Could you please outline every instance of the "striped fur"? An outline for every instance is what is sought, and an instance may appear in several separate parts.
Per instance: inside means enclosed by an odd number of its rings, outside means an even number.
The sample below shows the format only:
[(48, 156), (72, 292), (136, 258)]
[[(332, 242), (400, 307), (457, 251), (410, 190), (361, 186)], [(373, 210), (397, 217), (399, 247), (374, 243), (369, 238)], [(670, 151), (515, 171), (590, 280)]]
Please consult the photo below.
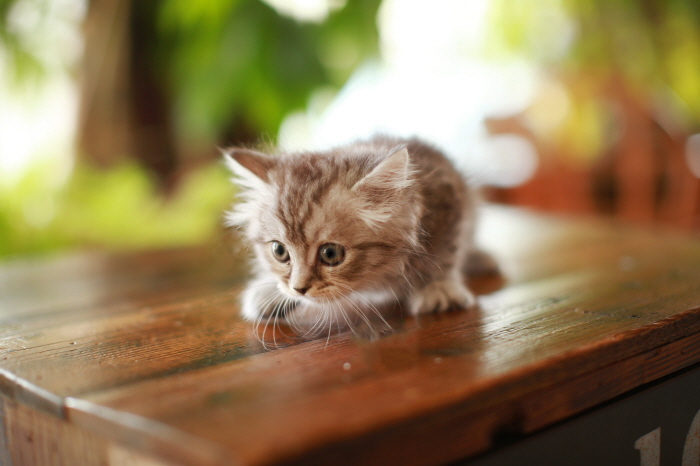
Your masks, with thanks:
[[(373, 312), (385, 301), (397, 300), (414, 314), (472, 306), (475, 299), (463, 283), (461, 271), (472, 248), (474, 213), (474, 196), (462, 177), (440, 152), (417, 140), (375, 139), (342, 146), (326, 152), (304, 152), (269, 156), (246, 149), (233, 148), (227, 152), (226, 159), (241, 189), (240, 200), (227, 215), (228, 225), (241, 229), (254, 248), (256, 277), (244, 293), (242, 311), (244, 317), (259, 323), (265, 316), (286, 317), (288, 321), (322, 329), (343, 322), (351, 325), (353, 315)], [(320, 247), (327, 244), (341, 245), (346, 253), (340, 265), (327, 265), (319, 259)], [(290, 255), (287, 262), (278, 261), (271, 250), (273, 242), (282, 243)]]

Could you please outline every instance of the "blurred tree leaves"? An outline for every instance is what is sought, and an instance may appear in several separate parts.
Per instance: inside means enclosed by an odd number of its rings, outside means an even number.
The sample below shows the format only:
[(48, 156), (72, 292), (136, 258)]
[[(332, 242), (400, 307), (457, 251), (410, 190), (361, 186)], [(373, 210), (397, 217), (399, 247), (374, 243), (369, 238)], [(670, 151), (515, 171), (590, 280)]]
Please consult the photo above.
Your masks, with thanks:
[[(130, 46), (145, 57), (153, 74), (174, 103), (172, 116), (180, 132), (209, 140), (236, 132), (231, 126), (245, 122), (253, 134), (274, 134), (285, 115), (304, 106), (312, 92), (322, 86), (340, 87), (361, 61), (377, 52), (376, 14), (381, 0), (353, 0), (330, 12), (330, 16), (320, 23), (302, 22), (280, 14), (262, 0), (161, 0), (145, 2), (124, 0), (131, 17), (115, 15), (109, 10), (99, 26), (107, 30), (120, 30), (114, 21), (129, 21)], [(29, 4), (31, 12), (41, 15), (54, 14), (56, 0), (0, 0), (0, 44), (21, 80), (37, 75), (42, 70), (42, 58), (28, 41), (26, 32), (16, 27), (16, 12)], [(113, 53), (105, 37), (105, 44), (86, 49), (86, 53), (105, 55)], [(95, 0), (87, 0), (87, 8), (105, 8)], [(113, 83), (118, 80), (112, 76), (103, 78)], [(124, 70), (116, 69), (108, 72), (117, 73)]]
[(166, 186), (188, 159), (214, 157), (216, 145), (249, 144), (276, 135), (283, 118), (292, 111), (303, 108), (314, 91), (322, 87), (339, 88), (359, 62), (376, 53), (378, 39), (376, 15), (381, 0), (355, 0), (332, 12), (326, 20), (319, 23), (302, 22), (280, 14), (263, 0), (208, 0), (200, 2), (165, 0), (144, 2), (125, 0), (116, 7), (112, 0), (91, 0), (86, 19), (86, 45), (83, 70), (83, 109), (79, 133), (81, 152), (85, 158), (108, 167), (125, 154), (140, 161)]
[(511, 0), (494, 0), (491, 36), (492, 50), (498, 52), (523, 53), (540, 64), (543, 68), (567, 81), (574, 106), (596, 97), (607, 101), (614, 100), (615, 94), (622, 88), (628, 97), (652, 106), (660, 102), (688, 127), (697, 127), (700, 122), (700, 3), (695, 0), (624, 0), (600, 1), (576, 0), (524, 0), (516, 3)]
[[(572, 187), (577, 183), (582, 189), (559, 187), (559, 198), (583, 199), (586, 203), (568, 203), (576, 209), (594, 210), (639, 223), (663, 222), (685, 229), (700, 226), (696, 205), (698, 180), (690, 170), (689, 161), (693, 155), (685, 148), (688, 137), (700, 131), (700, 3), (696, 0), (520, 0), (493, 0), (490, 44), (493, 53), (526, 57), (540, 73), (542, 79), (529, 106), (511, 117), (513, 128), (533, 143), (540, 155), (541, 168), (529, 187), (556, 183), (563, 173), (569, 173)], [(542, 194), (539, 203), (546, 205), (549, 194)], [(559, 88), (556, 99), (551, 99), (551, 88)]]
[(51, 172), (57, 168), (51, 165), (35, 165), (19, 184), (10, 188), (0, 186), (0, 258), (36, 254), (77, 247), (94, 247), (116, 249), (164, 248), (200, 244), (215, 239), (222, 230), (222, 212), (228, 207), (233, 191), (226, 172), (221, 165), (207, 165), (192, 171), (184, 178), (177, 192), (167, 200), (159, 196), (152, 181), (136, 162), (126, 162), (107, 171), (79, 165), (66, 184), (57, 184)]
[[(0, 0), (0, 53), (3, 53), (9, 76), (16, 85), (24, 82), (34, 80), (44, 75), (45, 71), (41, 58), (30, 42), (27, 32), (18, 20), (18, 6), (21, 2), (17, 0)], [(45, 5), (40, 4), (45, 0), (35, 0), (38, 4), (36, 10), (36, 22), (41, 23), (46, 11)]]
[(158, 38), (156, 55), (164, 68), (166, 80), (175, 97), (179, 130), (198, 138), (215, 139), (235, 134), (235, 124), (244, 124), (251, 133), (274, 135), (286, 114), (304, 107), (311, 93), (323, 86), (340, 87), (360, 61), (377, 52), (376, 14), (380, 0), (360, 0), (349, 2), (321, 23), (303, 23), (279, 14), (268, 5), (258, 0), (210, 0), (199, 2), (180, 0), (163, 0), (156, 27)]
[[(200, 243), (211, 239), (220, 231), (222, 212), (229, 205), (233, 190), (219, 161), (207, 163), (191, 161), (204, 152), (211, 160), (218, 157), (217, 145), (254, 142), (262, 136), (273, 137), (286, 114), (304, 107), (316, 89), (339, 89), (358, 64), (377, 52), (376, 14), (381, 0), (353, 0), (333, 10), (323, 22), (301, 22), (281, 14), (261, 0), (118, 0), (87, 0), (83, 64), (73, 72), (80, 87), (82, 109), (79, 127), (80, 156), (70, 178), (56, 177), (57, 168), (49, 164), (36, 164), (16, 185), (0, 185), (0, 257), (44, 252), (85, 245), (118, 248), (164, 247)], [(47, 57), (39, 41), (42, 22), (69, 4), (75, 6), (80, 1), (60, 0), (0, 0), (0, 54), (20, 84), (42, 75)], [(163, 197), (162, 179), (178, 179), (178, 187)], [(33, 19), (35, 26), (18, 27), (18, 18)]]

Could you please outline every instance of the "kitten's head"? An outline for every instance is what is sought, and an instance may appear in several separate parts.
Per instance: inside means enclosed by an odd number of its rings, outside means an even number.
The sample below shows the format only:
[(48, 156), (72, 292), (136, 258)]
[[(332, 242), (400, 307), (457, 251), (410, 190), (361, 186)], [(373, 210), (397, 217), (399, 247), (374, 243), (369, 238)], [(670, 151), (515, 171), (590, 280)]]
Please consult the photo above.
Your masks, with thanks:
[(228, 224), (242, 229), (255, 248), (258, 265), (263, 271), (275, 276), (280, 290), (289, 296), (314, 302), (335, 301), (354, 292), (382, 291), (388, 282), (399, 279), (408, 263), (408, 257), (419, 249), (419, 221), (421, 212), (420, 193), (415, 181), (409, 153), (405, 147), (392, 148), (367, 146), (362, 149), (292, 154), (273, 157), (247, 149), (231, 149), (227, 155), (227, 161), (242, 189), (240, 201), (227, 216)]

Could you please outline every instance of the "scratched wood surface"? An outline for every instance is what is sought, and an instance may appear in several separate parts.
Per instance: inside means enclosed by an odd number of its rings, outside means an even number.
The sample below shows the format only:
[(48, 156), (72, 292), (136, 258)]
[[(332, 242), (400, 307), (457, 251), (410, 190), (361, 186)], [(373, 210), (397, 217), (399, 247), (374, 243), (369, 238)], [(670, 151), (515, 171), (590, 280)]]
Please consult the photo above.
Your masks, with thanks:
[(485, 212), (479, 241), (498, 258), (503, 276), (474, 278), (473, 285), (480, 294), (478, 310), (412, 318), (390, 317), (391, 332), (375, 321), (381, 336), (364, 331), (327, 335), (312, 341), (295, 338), (282, 328), (255, 329), (238, 318), (237, 296), (245, 282), (247, 268), (242, 254), (220, 244), (210, 248), (113, 256), (93, 253), (41, 261), (18, 262), (0, 265), (0, 393), (9, 402), (36, 410), (67, 425), (166, 464), (206, 465), (267, 464), (442, 464), (489, 450), (502, 441), (542, 429), (700, 360), (700, 239), (668, 231), (635, 229), (599, 220), (543, 217), (509, 209), (492, 209)]

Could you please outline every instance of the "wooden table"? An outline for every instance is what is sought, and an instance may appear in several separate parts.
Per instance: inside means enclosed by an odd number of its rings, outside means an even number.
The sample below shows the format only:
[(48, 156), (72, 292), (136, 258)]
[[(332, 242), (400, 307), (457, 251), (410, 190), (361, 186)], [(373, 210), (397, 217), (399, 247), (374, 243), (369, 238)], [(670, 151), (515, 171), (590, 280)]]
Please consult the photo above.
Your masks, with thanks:
[(530, 455), (527, 464), (661, 464), (680, 464), (682, 454), (690, 462), (700, 450), (700, 396), (700, 378), (692, 366), (700, 361), (700, 240), (671, 232), (640, 230), (598, 221), (542, 217), (505, 208), (486, 211), (480, 240), (502, 262), (503, 276), (476, 280), (480, 310), (389, 321), (394, 330), (376, 338), (346, 333), (306, 342), (266, 330), (261, 344), (251, 327), (239, 320), (237, 298), (248, 270), (241, 255), (220, 247), (126, 255), (85, 254), (48, 260), (9, 263), (0, 268), (0, 386), (1, 400), (0, 465), (238, 465), (297, 464), (428, 465), (462, 461), (466, 464), (524, 464), (523, 455)]

